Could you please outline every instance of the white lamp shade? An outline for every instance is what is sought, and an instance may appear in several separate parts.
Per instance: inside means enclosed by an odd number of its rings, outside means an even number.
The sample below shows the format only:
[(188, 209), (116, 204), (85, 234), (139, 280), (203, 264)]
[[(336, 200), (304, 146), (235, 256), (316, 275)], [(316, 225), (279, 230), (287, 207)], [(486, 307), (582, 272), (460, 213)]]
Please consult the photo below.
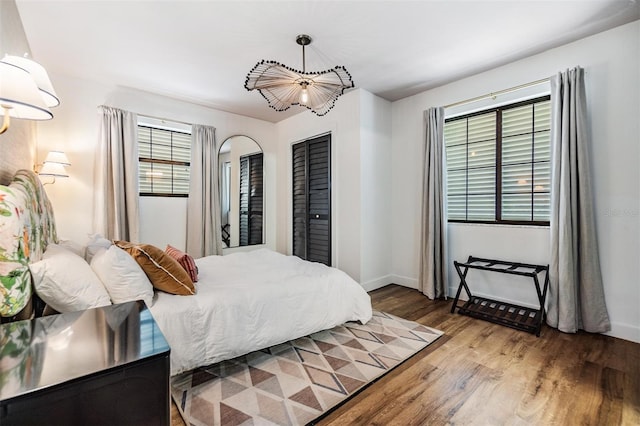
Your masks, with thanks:
[(47, 120), (53, 118), (53, 115), (45, 104), (43, 99), (35, 82), (29, 72), (22, 68), (12, 64), (0, 60), (0, 107), (5, 107), (0, 109), (0, 113), (4, 114), (8, 113), (9, 116), (21, 119), (40, 120)]
[(55, 163), (60, 164), (64, 166), (70, 166), (70, 163), (65, 153), (60, 151), (50, 151), (47, 155), (44, 161), (45, 164), (50, 163)]
[(28, 58), (16, 56), (7, 55), (1, 60), (3, 61), (17, 66), (24, 69), (31, 74), (31, 76), (35, 82), (42, 96), (47, 107), (53, 107), (58, 106), (60, 102), (47, 73), (44, 67), (38, 63)]
[(59, 163), (53, 163), (45, 162), (42, 167), (38, 174), (41, 176), (65, 177), (69, 177), (63, 165)]

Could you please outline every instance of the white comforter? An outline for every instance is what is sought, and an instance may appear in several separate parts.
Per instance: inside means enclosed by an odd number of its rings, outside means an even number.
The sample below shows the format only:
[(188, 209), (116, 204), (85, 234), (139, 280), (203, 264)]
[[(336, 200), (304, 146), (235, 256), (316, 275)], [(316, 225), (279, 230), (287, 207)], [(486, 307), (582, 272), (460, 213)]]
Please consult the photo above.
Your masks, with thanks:
[(304, 261), (294, 256), (287, 256), (265, 249), (236, 253), (225, 256), (211, 256), (195, 260), (199, 270), (199, 280), (196, 284), (197, 294), (193, 296), (179, 296), (158, 292), (150, 309), (171, 348), (171, 375), (198, 367), (221, 361), (300, 337), (350, 321), (368, 322), (372, 314), (370, 297), (359, 284), (342, 271), (321, 264)]

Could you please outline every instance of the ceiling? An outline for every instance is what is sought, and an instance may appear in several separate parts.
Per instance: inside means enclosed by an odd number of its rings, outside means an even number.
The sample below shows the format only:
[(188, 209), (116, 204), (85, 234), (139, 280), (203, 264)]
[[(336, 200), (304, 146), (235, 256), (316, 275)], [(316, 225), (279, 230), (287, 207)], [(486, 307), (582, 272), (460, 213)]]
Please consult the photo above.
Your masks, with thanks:
[(490, 1), (406, 1), (398, 0), (376, 1), (126, 1), (104, 0), (100, 1), (16, 0), (33, 57), (53, 74), (57, 73), (158, 94), (226, 111), (274, 122), (306, 110), (296, 106), (285, 112), (273, 111), (259, 93), (246, 91), (243, 84), (248, 71), (260, 60), (275, 60), (298, 70), (302, 66), (301, 49), (294, 41), (298, 34), (307, 33), (314, 39), (306, 52), (307, 71), (324, 70), (339, 65), (344, 65), (353, 77), (355, 85), (391, 101), (397, 100), (640, 18), (640, 6), (636, 0)]

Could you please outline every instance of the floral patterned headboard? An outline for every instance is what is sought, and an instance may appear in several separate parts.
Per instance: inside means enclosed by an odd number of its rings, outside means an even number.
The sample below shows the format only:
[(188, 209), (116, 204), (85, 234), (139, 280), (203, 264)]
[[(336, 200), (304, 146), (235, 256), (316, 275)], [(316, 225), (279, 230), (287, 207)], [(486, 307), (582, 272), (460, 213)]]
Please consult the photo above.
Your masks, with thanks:
[(32, 296), (32, 287), (28, 264), (40, 260), (45, 249), (50, 242), (57, 242), (55, 223), (52, 207), (40, 180), (34, 172), (27, 170), (18, 170), (9, 186), (0, 186), (0, 316), (9, 317), (18, 313), (26, 306)]

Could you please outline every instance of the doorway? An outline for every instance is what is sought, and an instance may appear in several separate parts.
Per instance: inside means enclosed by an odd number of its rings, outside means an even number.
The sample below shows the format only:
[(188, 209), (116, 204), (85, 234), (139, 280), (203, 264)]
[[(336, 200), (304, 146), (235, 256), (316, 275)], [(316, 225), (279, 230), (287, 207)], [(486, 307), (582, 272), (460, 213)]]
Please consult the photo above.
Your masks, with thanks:
[(327, 134), (292, 145), (292, 161), (293, 171), (292, 175), (293, 227), (293, 254), (305, 260), (319, 262), (331, 267), (331, 180), (330, 155), (331, 135)]

